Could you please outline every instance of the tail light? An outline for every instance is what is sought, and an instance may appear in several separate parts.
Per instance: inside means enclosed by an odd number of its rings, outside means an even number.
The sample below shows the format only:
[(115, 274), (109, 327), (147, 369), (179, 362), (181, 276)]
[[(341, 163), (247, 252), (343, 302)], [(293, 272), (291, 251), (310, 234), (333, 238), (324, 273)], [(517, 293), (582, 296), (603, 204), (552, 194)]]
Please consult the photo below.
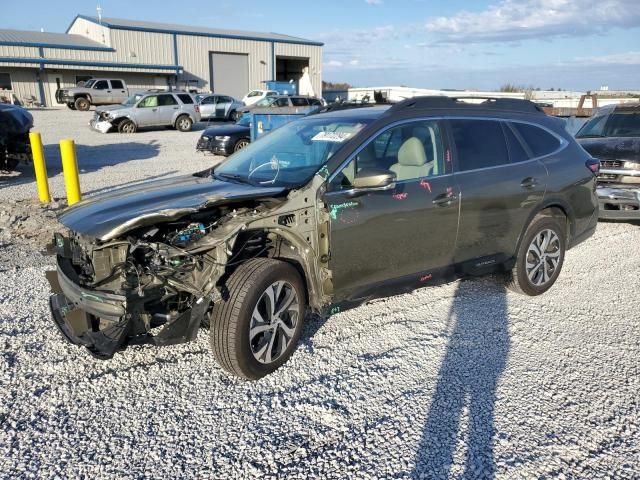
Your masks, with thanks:
[(199, 105), (195, 104), (194, 107), (196, 113), (200, 113), (200, 110)]
[(598, 174), (600, 170), (600, 164), (599, 160), (592, 158), (591, 158), (585, 162), (586, 167), (594, 174)]

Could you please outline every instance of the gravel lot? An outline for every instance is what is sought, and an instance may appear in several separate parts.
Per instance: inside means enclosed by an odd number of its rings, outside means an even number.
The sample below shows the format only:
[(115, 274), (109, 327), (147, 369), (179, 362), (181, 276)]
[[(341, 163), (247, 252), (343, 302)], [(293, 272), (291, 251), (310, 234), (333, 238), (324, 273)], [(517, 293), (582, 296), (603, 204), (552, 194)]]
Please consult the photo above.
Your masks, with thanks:
[[(53, 263), (17, 238), (0, 246), (0, 478), (494, 478), (507, 479), (603, 478), (640, 479), (640, 294), (640, 226), (626, 223), (601, 223), (594, 237), (569, 252), (557, 284), (542, 297), (529, 298), (507, 292), (491, 278), (468, 280), (379, 301), (323, 320), (309, 318), (300, 348), (283, 368), (259, 382), (244, 382), (227, 376), (213, 363), (204, 329), (195, 343), (167, 348), (134, 347), (104, 363), (65, 343), (49, 320), (44, 272)], [(36, 124), (48, 144), (68, 135), (83, 146), (81, 182), (85, 191), (96, 191), (122, 183), (205, 168), (213, 159), (191, 153), (198, 133), (148, 132), (127, 137), (86, 132), (86, 114), (36, 112)], [(34, 188), (26, 169), (21, 174), (2, 181), (1, 198), (30, 198)], [(52, 179), (54, 195), (62, 195), (59, 174)]]

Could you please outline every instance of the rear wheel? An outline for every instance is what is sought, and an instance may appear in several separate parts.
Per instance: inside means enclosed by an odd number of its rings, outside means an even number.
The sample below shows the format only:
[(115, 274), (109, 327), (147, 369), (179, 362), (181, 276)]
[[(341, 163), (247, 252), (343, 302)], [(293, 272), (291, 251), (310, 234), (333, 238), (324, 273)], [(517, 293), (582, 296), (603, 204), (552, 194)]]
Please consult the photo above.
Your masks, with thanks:
[(90, 103), (88, 99), (84, 98), (77, 98), (74, 103), (76, 109), (80, 111), (88, 111), (90, 107)]
[(232, 110), (229, 115), (229, 119), (234, 122), (238, 122), (237, 121), (240, 117), (240, 115), (236, 110)]
[(531, 296), (539, 295), (547, 291), (557, 280), (563, 264), (566, 247), (566, 230), (564, 221), (556, 217), (538, 216), (531, 222), (524, 235), (517, 256), (515, 266), (507, 277), (507, 287), (514, 291)]
[(118, 131), (119, 133), (128, 134), (132, 134), (136, 132), (137, 128), (136, 124), (133, 121), (129, 120), (124, 120), (119, 123), (118, 127)]
[(285, 262), (265, 258), (251, 259), (243, 264), (231, 275), (226, 283), (228, 290), (226, 297), (214, 305), (210, 322), (210, 344), (214, 357), (221, 367), (232, 374), (248, 379), (258, 379), (274, 371), (287, 361), (295, 349), (301, 333), (305, 308), (305, 294), (302, 279), (294, 267)]
[(247, 147), (248, 146), (250, 142), (248, 139), (244, 138), (243, 138), (239, 140), (238, 140), (235, 145), (234, 148), (234, 152), (236, 152)]
[(178, 130), (182, 132), (186, 132), (190, 131), (193, 123), (191, 119), (188, 115), (182, 115), (177, 118), (175, 125)]

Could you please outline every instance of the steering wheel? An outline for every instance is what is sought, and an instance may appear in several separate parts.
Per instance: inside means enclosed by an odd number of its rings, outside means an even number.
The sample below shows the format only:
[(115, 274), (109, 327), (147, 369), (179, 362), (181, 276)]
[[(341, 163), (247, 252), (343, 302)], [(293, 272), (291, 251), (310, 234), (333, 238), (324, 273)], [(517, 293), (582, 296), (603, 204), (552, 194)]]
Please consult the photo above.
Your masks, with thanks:
[[(266, 166), (270, 166), (274, 165), (272, 160), (269, 161), (261, 164), (251, 170), (248, 175), (247, 179), (250, 180), (253, 174), (257, 171), (261, 169)], [(260, 184), (272, 183), (273, 184), (276, 180), (279, 174), (280, 168), (280, 163), (276, 158), (275, 160), (277, 167), (275, 175), (273, 179), (272, 180), (257, 182)]]

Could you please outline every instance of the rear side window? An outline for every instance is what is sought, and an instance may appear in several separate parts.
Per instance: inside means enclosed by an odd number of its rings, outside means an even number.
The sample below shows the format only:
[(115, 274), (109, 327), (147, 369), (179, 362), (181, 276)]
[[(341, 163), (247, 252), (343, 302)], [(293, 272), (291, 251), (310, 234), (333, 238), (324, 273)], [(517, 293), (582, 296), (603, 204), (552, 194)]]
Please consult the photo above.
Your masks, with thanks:
[(113, 89), (124, 89), (124, 86), (122, 81), (120, 80), (111, 80), (111, 85)]
[(293, 97), (291, 99), (293, 106), (308, 106), (309, 104), (307, 98)]
[(511, 163), (516, 163), (525, 161), (530, 159), (529, 155), (523, 146), (521, 141), (517, 138), (514, 132), (510, 127), (509, 124), (504, 124), (504, 131), (507, 142)]
[(183, 104), (192, 104), (194, 103), (192, 98), (190, 95), (186, 94), (178, 94), (178, 98), (182, 101)]
[(279, 98), (281, 99), (277, 99), (275, 103), (278, 107), (285, 107), (289, 106), (289, 102), (288, 98)]
[(552, 153), (559, 148), (560, 142), (556, 137), (539, 127), (532, 125), (513, 122), (513, 126), (523, 139), (535, 157), (543, 156)]
[(509, 163), (509, 157), (501, 122), (490, 120), (451, 120), (450, 124), (456, 146), (459, 170), (464, 171), (503, 165)]
[(175, 98), (171, 95), (170, 94), (166, 94), (164, 95), (159, 95), (158, 98), (158, 105), (161, 106), (166, 106), (177, 105), (178, 103)]

